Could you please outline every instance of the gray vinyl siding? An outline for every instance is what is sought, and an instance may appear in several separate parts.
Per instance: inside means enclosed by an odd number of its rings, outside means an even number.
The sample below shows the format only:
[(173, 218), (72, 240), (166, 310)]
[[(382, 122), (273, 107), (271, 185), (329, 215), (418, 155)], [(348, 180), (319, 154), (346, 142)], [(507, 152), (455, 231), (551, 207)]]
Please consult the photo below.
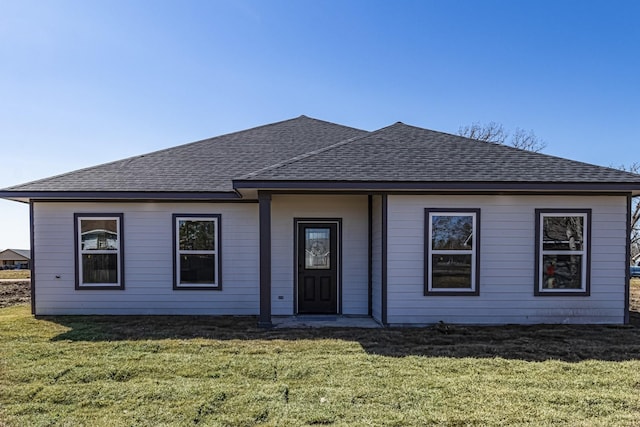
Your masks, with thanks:
[(368, 315), (368, 201), (366, 195), (273, 195), (272, 202), (272, 315), (291, 315), (295, 312), (294, 289), (294, 218), (342, 218), (342, 294), (338, 296), (342, 302), (342, 313), (346, 315)]
[(382, 196), (375, 195), (372, 199), (372, 317), (379, 322), (382, 322), (382, 245)]
[[(36, 314), (163, 314), (204, 315), (256, 315), (259, 307), (258, 204), (206, 203), (62, 203), (37, 202), (34, 208), (34, 248), (37, 259), (35, 275), (36, 280)], [(74, 240), (73, 213), (124, 213), (124, 262), (125, 290), (74, 290)], [(173, 213), (221, 214), (222, 290), (173, 290), (172, 217)]]
[[(626, 198), (621, 196), (419, 196), (389, 195), (388, 203), (388, 324), (431, 324), (441, 321), (455, 323), (484, 324), (515, 323), (624, 323), (626, 217)], [(480, 296), (424, 296), (424, 208), (481, 208), (480, 269)], [(535, 242), (535, 208), (560, 209), (592, 209), (591, 296), (534, 296)]]

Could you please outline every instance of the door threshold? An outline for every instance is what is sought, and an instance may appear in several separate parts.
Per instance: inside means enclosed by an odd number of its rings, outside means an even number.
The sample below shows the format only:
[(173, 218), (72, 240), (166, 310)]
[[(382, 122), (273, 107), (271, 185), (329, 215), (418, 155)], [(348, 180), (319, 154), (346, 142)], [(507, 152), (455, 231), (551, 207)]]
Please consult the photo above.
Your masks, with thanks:
[(294, 316), (296, 319), (306, 321), (337, 321), (339, 317), (339, 315), (335, 314), (299, 314)]

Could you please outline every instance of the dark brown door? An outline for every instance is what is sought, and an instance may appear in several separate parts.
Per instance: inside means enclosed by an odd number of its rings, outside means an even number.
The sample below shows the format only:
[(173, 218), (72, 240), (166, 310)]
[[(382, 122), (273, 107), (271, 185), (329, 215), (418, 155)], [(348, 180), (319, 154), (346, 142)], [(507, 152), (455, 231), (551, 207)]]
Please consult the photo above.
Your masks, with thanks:
[(298, 313), (333, 314), (337, 313), (337, 249), (338, 245), (337, 224), (333, 223), (298, 223), (298, 251), (297, 255), (298, 269), (297, 287), (298, 301)]

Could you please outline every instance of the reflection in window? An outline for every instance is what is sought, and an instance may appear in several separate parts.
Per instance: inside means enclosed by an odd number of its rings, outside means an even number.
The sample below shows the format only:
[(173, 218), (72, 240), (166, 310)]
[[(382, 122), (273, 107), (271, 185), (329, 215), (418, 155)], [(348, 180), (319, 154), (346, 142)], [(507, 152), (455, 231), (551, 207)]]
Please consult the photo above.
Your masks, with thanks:
[(176, 261), (175, 278), (175, 288), (219, 288), (219, 215), (211, 216), (184, 216), (174, 215), (174, 221), (176, 229), (175, 256)]
[(305, 228), (305, 269), (330, 269), (330, 228)]
[(183, 219), (178, 221), (179, 227), (179, 250), (215, 250), (215, 220), (187, 220)]
[(432, 283), (431, 285), (433, 289), (463, 288), (470, 289), (472, 285), (471, 281), (472, 275), (471, 269), (472, 267), (472, 255), (453, 255), (437, 254), (432, 256)]
[(117, 219), (81, 219), (81, 250), (117, 250), (118, 244), (117, 228), (118, 224)]
[(586, 265), (587, 257), (586, 244), (588, 237), (586, 225), (589, 217), (588, 212), (569, 213), (546, 212), (538, 210), (539, 231), (538, 278), (537, 291), (541, 293), (553, 293), (566, 292), (575, 293), (586, 292), (587, 282)]
[(428, 240), (425, 271), (426, 288), (425, 294), (449, 292), (463, 294), (476, 293), (477, 242), (477, 220), (480, 210), (446, 211), (426, 209), (426, 234)]
[(122, 287), (121, 242), (120, 238), (122, 215), (117, 213), (117, 216), (85, 214), (76, 214), (75, 216), (78, 233), (77, 239), (78, 255), (78, 266), (77, 287)]

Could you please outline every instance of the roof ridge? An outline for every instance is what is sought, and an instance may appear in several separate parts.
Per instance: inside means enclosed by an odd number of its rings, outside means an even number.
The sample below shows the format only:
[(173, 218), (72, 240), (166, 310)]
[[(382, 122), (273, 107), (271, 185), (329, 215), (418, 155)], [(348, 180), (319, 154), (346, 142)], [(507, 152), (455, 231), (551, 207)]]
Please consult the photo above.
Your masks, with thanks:
[(279, 168), (296, 162), (331, 149), (348, 143), (368, 135), (370, 134), (368, 132), (367, 134), (354, 137), (344, 140), (338, 142), (309, 152), (304, 153), (266, 167), (257, 170), (241, 176), (234, 179), (241, 180), (256, 176), (263, 172), (274, 170)]
[[(246, 174), (234, 179), (235, 180), (242, 180), (254, 177), (264, 172), (274, 170), (294, 163), (310, 157), (358, 140), (363, 138), (368, 137), (387, 129), (402, 123), (400, 121), (393, 124), (371, 132), (365, 131), (365, 134), (343, 140), (333, 144), (308, 152), (293, 157)], [(353, 129), (359, 130), (361, 129), (354, 128)]]
[(341, 127), (355, 130), (369, 132), (362, 129), (337, 123), (308, 116), (307, 116), (303, 114), (295, 118), (283, 121), (277, 123), (282, 123), (286, 121), (290, 121), (303, 118), (318, 122), (335, 126), (339, 126)]

